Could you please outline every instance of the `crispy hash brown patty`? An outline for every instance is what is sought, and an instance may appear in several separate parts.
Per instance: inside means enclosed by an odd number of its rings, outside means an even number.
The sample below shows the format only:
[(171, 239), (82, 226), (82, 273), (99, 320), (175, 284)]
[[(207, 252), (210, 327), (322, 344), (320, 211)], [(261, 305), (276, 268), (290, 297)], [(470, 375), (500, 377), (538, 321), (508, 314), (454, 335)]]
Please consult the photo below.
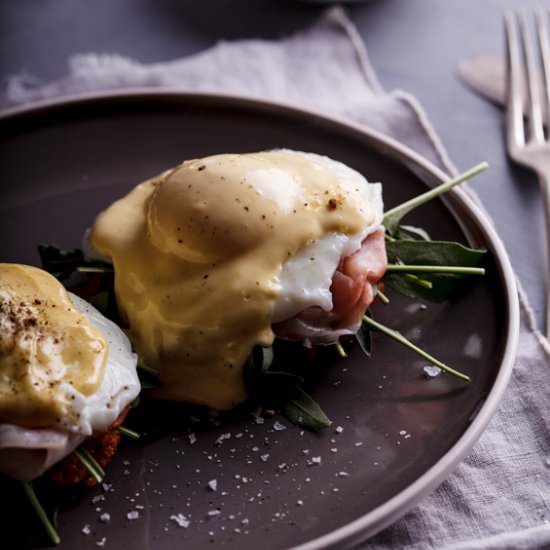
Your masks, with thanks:
[[(102, 468), (106, 468), (112, 461), (117, 451), (121, 439), (121, 435), (119, 429), (125, 419), (130, 407), (128, 406), (122, 412), (107, 432), (95, 434), (85, 440), (82, 446), (92, 455)], [(64, 459), (52, 467), (49, 472), (49, 478), (56, 485), (66, 487), (78, 485), (86, 487), (93, 487), (97, 484), (97, 480), (92, 476), (76, 454), (72, 453)]]

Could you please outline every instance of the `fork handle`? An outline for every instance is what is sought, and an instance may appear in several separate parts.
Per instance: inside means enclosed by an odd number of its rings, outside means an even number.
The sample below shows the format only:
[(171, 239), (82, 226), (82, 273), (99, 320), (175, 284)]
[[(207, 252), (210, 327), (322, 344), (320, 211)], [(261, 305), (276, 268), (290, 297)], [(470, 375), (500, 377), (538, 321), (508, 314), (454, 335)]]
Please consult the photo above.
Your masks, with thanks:
[(546, 170), (538, 172), (545, 217), (546, 230), (547, 260), (548, 262), (547, 277), (546, 315), (546, 337), (550, 340), (550, 163)]

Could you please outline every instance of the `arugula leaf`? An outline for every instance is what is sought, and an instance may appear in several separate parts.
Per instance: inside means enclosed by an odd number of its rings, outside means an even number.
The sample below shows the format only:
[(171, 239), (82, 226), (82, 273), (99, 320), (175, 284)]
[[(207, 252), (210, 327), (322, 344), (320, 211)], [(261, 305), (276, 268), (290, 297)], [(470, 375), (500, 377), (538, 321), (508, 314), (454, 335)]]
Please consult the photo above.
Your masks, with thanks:
[[(465, 267), (474, 267), (480, 264), (487, 250), (482, 249), (472, 249), (458, 243), (443, 241), (432, 241), (394, 240), (386, 243), (386, 249), (389, 262), (402, 263), (410, 265), (425, 265), (440, 266), (451, 265)], [(421, 280), (431, 282), (431, 288), (426, 285), (419, 285), (415, 278), (401, 273), (388, 273), (384, 278), (384, 282), (399, 292), (409, 297), (416, 298), (420, 297), (437, 302), (447, 300), (466, 276), (454, 273), (422, 273)]]
[(488, 163), (483, 162), (454, 178), (387, 211), (384, 215), (383, 220), (383, 224), (389, 234), (396, 237), (399, 233), (399, 227), (401, 219), (408, 213), (419, 206), (447, 192), (458, 185), (488, 168)]
[(118, 431), (123, 435), (130, 438), (135, 440), (139, 440), (141, 436), (141, 434), (135, 431), (124, 426), (119, 426)]
[(109, 307), (110, 298), (111, 294), (110, 292), (105, 290), (98, 293), (91, 299), (91, 303), (101, 314), (106, 315)]
[(445, 372), (458, 378), (465, 381), (470, 382), (471, 378), (467, 375), (447, 365), (425, 351), (414, 344), (399, 332), (384, 325), (365, 315), (363, 318), (363, 323), (367, 324), (372, 330), (380, 332), (396, 341), (430, 362)]
[(400, 224), (398, 232), (398, 238), (404, 240), (411, 240), (415, 238), (418, 238), (422, 240), (429, 241), (431, 240), (431, 238), (427, 231), (422, 228), (409, 225), (404, 225)]
[(372, 353), (372, 333), (366, 324), (362, 324), (359, 329), (355, 335), (355, 338), (359, 344), (361, 349), (366, 356), (370, 357)]
[(53, 522), (49, 520), (46, 512), (42, 506), (30, 481), (20, 481), (21, 486), (26, 496), (30, 503), (43, 526), (52, 544), (56, 545), (60, 544), (61, 540), (54, 526), (55, 522), (55, 516)]
[(283, 410), (284, 414), (290, 421), (299, 426), (316, 431), (323, 429), (330, 426), (331, 422), (320, 407), (315, 400), (300, 387), (297, 387), (285, 404)]
[(75, 449), (73, 452), (78, 458), (88, 471), (91, 476), (99, 483), (101, 483), (105, 476), (105, 472), (102, 467), (97, 461), (94, 456), (90, 454), (88, 450), (82, 446)]
[(271, 406), (280, 407), (283, 413), (291, 422), (308, 429), (319, 430), (330, 425), (330, 421), (315, 400), (304, 391), (302, 387), (305, 378), (296, 373), (301, 369), (294, 363), (288, 363), (284, 360), (277, 361), (274, 357), (272, 348), (264, 348), (257, 346), (249, 358), (245, 366), (244, 375), (246, 385), (253, 400), (259, 404)]

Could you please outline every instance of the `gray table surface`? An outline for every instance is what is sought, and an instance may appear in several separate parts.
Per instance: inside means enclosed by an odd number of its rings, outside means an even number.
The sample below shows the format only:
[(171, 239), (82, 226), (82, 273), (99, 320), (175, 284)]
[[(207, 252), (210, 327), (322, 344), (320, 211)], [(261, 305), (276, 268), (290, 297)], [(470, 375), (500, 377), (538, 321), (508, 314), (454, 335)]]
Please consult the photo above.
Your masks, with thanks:
[[(533, 8), (542, 4), (539, 0), (375, 0), (367, 3), (349, 3), (349, 11), (367, 45), (374, 67), (386, 89), (401, 88), (416, 95), (424, 107), (458, 168), (465, 169), (482, 160), (490, 161), (491, 171), (475, 180), (475, 187), (493, 218), (521, 282), (527, 290), (540, 327), (544, 324), (546, 272), (543, 213), (535, 176), (509, 163), (502, 138), (503, 120), (501, 111), (465, 89), (456, 76), (456, 66), (460, 60), (479, 53), (499, 53), (503, 50), (502, 17), (505, 10), (518, 7)], [(259, 38), (277, 38), (309, 25), (327, 4), (280, 0), (96, 0), (1, 0), (0, 5), (0, 78), (25, 71), (46, 81), (65, 75), (67, 58), (73, 53), (100, 52), (119, 53), (146, 62), (172, 59), (205, 49), (221, 39)]]

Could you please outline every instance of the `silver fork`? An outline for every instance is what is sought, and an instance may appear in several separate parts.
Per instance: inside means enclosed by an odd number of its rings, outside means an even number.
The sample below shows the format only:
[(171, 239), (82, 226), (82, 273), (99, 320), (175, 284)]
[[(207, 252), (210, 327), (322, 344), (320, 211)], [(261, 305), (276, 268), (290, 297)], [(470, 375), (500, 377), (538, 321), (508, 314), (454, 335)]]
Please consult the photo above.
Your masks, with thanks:
[[(507, 117), (506, 124), (508, 153), (513, 160), (533, 170), (538, 174), (545, 213), (546, 227), (546, 238), (548, 257), (548, 278), (550, 279), (550, 44), (547, 25), (547, 12), (539, 11), (535, 17), (540, 64), (537, 58), (525, 16), (511, 12), (505, 15), (505, 32), (507, 47)], [(550, 280), (547, 283), (546, 322), (546, 334), (550, 339)]]

